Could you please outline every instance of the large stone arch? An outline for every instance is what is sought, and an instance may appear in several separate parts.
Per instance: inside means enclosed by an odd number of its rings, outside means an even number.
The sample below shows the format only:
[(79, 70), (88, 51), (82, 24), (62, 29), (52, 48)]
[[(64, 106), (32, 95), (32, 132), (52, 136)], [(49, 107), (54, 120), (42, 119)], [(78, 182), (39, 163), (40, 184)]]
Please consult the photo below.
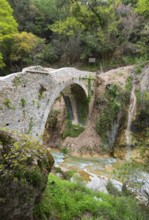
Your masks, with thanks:
[[(55, 100), (60, 93), (64, 92), (64, 89), (68, 87), (72, 89), (71, 93), (75, 95), (77, 100), (77, 90), (84, 96), (84, 100), (88, 101), (85, 108), (88, 108), (88, 113), (90, 113), (92, 109), (94, 99), (96, 78), (96, 74), (91, 72), (83, 71), (78, 70), (74, 68), (63, 68), (55, 70), (49, 68), (35, 67), (24, 68), (22, 72), (11, 74), (5, 77), (0, 77), (0, 128), (6, 128), (11, 129), (21, 133), (26, 133), (31, 135), (36, 138), (38, 138), (43, 134), (46, 121), (49, 113)], [(77, 121), (81, 123), (80, 119)], [(79, 100), (77, 106), (79, 105)]]

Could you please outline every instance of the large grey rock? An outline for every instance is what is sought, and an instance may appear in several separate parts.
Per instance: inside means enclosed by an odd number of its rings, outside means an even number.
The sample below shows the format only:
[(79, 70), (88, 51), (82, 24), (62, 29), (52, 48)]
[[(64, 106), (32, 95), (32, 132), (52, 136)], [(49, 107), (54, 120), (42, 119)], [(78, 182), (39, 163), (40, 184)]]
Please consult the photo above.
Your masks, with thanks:
[(113, 188), (116, 188), (120, 193), (121, 191), (122, 193), (123, 183), (114, 179), (110, 179), (111, 184), (115, 187)]
[[(142, 171), (143, 172), (139, 171), (141, 172), (138, 172), (131, 176), (129, 180), (127, 185), (126, 186), (127, 190), (131, 192), (139, 201), (140, 203), (146, 205), (144, 206), (148, 206), (149, 204), (149, 173), (145, 172)], [(130, 185), (135, 184), (137, 183), (138, 185), (138, 187), (130, 187)]]

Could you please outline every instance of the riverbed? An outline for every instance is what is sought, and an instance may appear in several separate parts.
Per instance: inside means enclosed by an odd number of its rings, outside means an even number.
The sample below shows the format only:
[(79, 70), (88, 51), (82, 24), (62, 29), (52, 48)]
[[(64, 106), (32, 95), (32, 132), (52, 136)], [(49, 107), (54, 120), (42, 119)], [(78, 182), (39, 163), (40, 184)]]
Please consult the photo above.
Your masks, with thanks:
[(112, 179), (112, 172), (115, 166), (119, 166), (117, 165), (123, 162), (119, 159), (118, 159), (111, 157), (105, 156), (101, 157), (96, 155), (96, 156), (87, 155), (85, 156), (74, 156), (67, 154), (65, 154), (57, 150), (51, 149), (50, 151), (53, 157), (55, 162), (54, 166), (60, 168), (63, 172), (72, 171), (76, 172), (76, 173), (75, 177), (71, 178), (71, 181), (75, 181), (76, 176), (81, 178), (85, 183), (88, 188), (95, 190), (103, 191), (103, 192), (107, 193), (107, 191), (106, 186), (109, 180), (113, 182), (116, 186), (121, 192), (122, 185), (119, 181), (115, 180)]

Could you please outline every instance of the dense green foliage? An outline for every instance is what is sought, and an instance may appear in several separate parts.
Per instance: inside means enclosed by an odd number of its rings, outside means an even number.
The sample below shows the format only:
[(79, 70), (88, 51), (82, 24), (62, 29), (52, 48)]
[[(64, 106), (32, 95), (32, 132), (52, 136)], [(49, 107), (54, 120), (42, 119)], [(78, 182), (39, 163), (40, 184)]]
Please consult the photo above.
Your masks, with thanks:
[(5, 63), (8, 66), (13, 65), (11, 66), (16, 66), (18, 65), (22, 67), (26, 65), (30, 65), (34, 63), (35, 64), (40, 62), (41, 56), (41, 52), (44, 47), (44, 40), (41, 39), (37, 37), (31, 33), (23, 32), (19, 33), (16, 33), (6, 38), (7, 37), (4, 38), (2, 43), (1, 46)]
[[(12, 40), (5, 39), (5, 41), (0, 43), (1, 52), (0, 53), (0, 62), (1, 74), (5, 75), (9, 72), (18, 70), (30, 64), (39, 64), (48, 66), (50, 64), (56, 64), (60, 66), (67, 65), (86, 65), (89, 57), (95, 57), (97, 66), (104, 69), (121, 65), (130, 64), (134, 63), (137, 57), (142, 57), (148, 59), (149, 54), (148, 37), (149, 31), (148, 15), (149, 17), (148, 0), (114, 0), (103, 1), (99, 0), (91, 0), (87, 2), (79, 0), (74, 1), (56, 0), (29, 0), (11, 1), (1, 0), (0, 19), (0, 36), (9, 34), (9, 36), (17, 31), (17, 22), (18, 24), (18, 30), (21, 32), (26, 32), (26, 36), (24, 39), (25, 45), (26, 43), (27, 34), (29, 34), (28, 38), (32, 40), (30, 33), (37, 36), (36, 43), (36, 48), (34, 51), (34, 47), (30, 50), (20, 50), (15, 53), (14, 49), (11, 49)], [(18, 35), (13, 35), (13, 41), (18, 41)], [(9, 5), (10, 4), (14, 11), (13, 10), (14, 19), (12, 16), (12, 10)], [(14, 61), (13, 57), (20, 57)], [(24, 35), (20, 33), (20, 37)], [(16, 48), (16, 43), (13, 48)], [(32, 57), (36, 54), (35, 58)], [(23, 56), (28, 57), (27, 59)]]
[(141, 14), (145, 16), (149, 16), (149, 1), (147, 0), (138, 0), (137, 5), (137, 9), (136, 10)]
[[(13, 11), (10, 6), (6, 0), (0, 0), (0, 47), (1, 45), (1, 43), (5, 37), (7, 37), (16, 32), (17, 32), (17, 24), (15, 20), (12, 15)], [(1, 46), (0, 48), (0, 69), (6, 66), (5, 65), (5, 64), (3, 60), (3, 56), (1, 51)]]
[(43, 195), (42, 201), (40, 203), (35, 209), (35, 214), (40, 220), (55, 219), (66, 220), (79, 218), (80, 219), (95, 219), (120, 220), (124, 219), (131, 220), (136, 220), (138, 219), (143, 220), (147, 219), (147, 215), (143, 212), (132, 198), (127, 197), (123, 196), (117, 197), (110, 195), (106, 195), (102, 193), (94, 192), (90, 190), (86, 189), (82, 182), (74, 183), (68, 182), (70, 181), (63, 180), (57, 177), (50, 173), (49, 177), (47, 187)]
[(13, 33), (17, 32), (17, 24), (15, 20), (12, 15), (13, 11), (12, 9), (6, 0), (0, 0), (0, 41), (2, 37), (6, 35), (9, 35)]

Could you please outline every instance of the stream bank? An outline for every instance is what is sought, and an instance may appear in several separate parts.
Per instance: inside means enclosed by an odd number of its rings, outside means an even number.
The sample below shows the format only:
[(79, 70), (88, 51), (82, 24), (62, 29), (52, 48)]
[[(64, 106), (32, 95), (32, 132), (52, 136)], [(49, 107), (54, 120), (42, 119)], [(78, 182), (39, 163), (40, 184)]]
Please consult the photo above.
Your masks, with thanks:
[(56, 169), (52, 171), (62, 178), (67, 179), (73, 182), (80, 180), (85, 184), (87, 188), (94, 190), (92, 191), (97, 191), (107, 193), (110, 191), (109, 186), (114, 188), (117, 192), (121, 193), (126, 190), (132, 195), (138, 199), (140, 203), (146, 205), (144, 206), (149, 206), (149, 197), (148, 199), (149, 191), (149, 169), (146, 165), (135, 162), (135, 160), (123, 160), (116, 158), (106, 156), (104, 157), (100, 157), (96, 155), (96, 157), (88, 156), (90, 155), (84, 157), (80, 156), (75, 156), (63, 153), (57, 150), (49, 149), (54, 159), (55, 163), (54, 165)]

